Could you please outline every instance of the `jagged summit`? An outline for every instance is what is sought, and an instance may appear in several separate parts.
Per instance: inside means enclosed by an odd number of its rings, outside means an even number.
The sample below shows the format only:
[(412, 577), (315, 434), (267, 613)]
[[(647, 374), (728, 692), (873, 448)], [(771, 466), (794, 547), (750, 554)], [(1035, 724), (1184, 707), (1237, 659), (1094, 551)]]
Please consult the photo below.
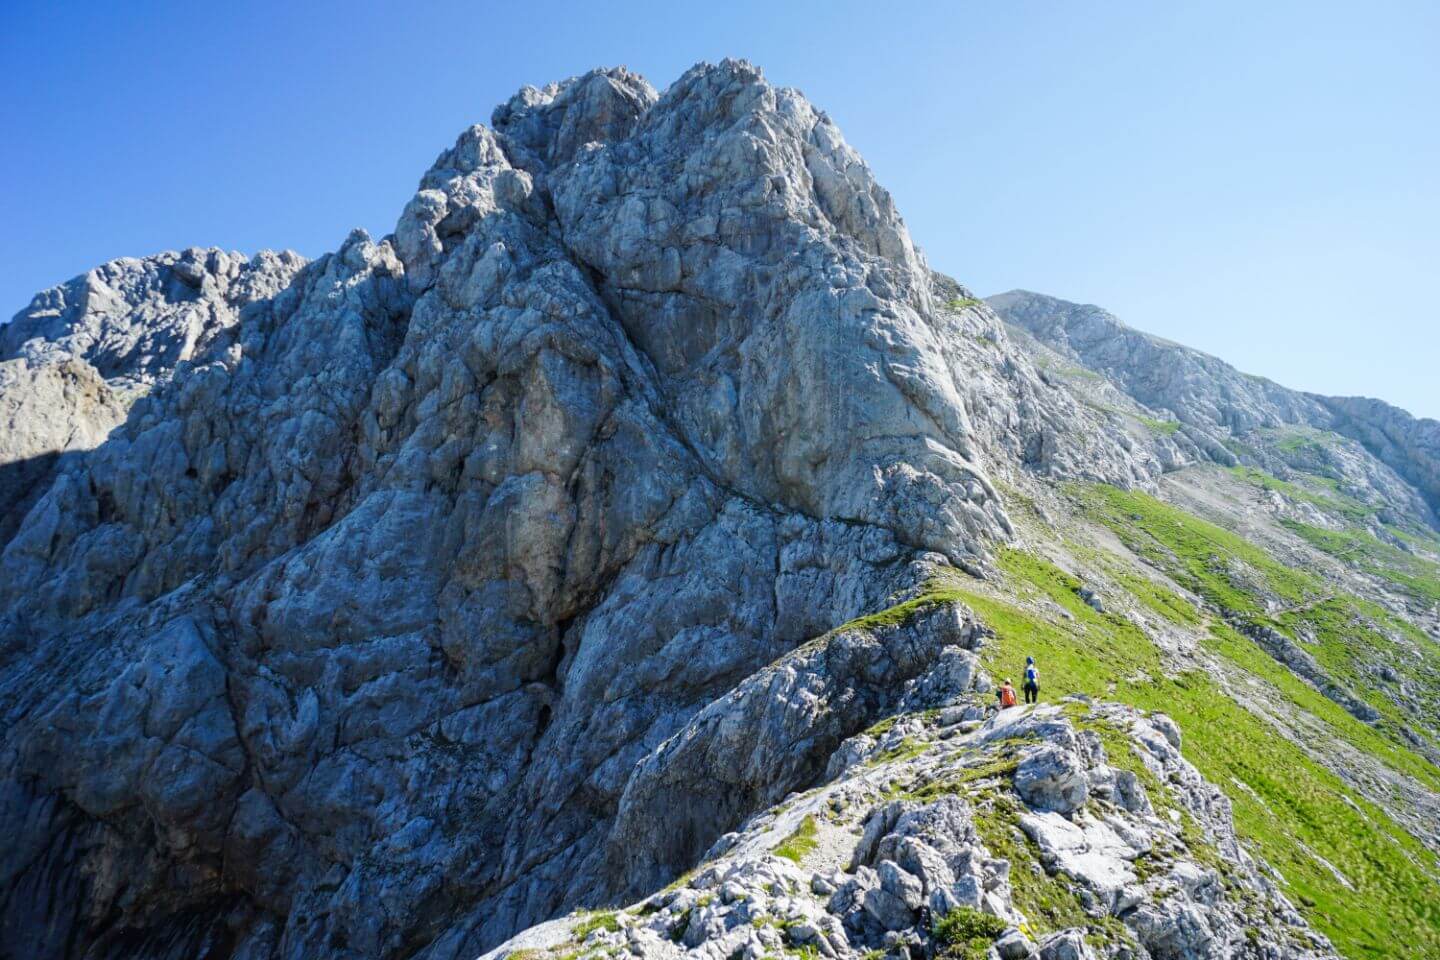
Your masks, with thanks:
[[(660, 96), (626, 71), (601, 71), (518, 95), (438, 158), (389, 238), (354, 235), (336, 252), (307, 265), (138, 403), (108, 441), (51, 483), (5, 547), (0, 595), (9, 642), (3, 705), (16, 817), (65, 797), (29, 829), (8, 916), (50, 916), (46, 929), (86, 928), (87, 943), (171, 929), (224, 890), (228, 905), (205, 914), (260, 950), (313, 955), (342, 942), (360, 956), (484, 946), (574, 903), (628, 889), (611, 834), (631, 795), (664, 809), (689, 788), (640, 761), (714, 697), (791, 647), (875, 606), (946, 558), (974, 567), (1011, 528), (990, 473), (1029, 470), (1130, 481), (1157, 470), (1135, 451), (1071, 436), (1064, 426), (1087, 415), (1008, 347), (1000, 323), (976, 300), (943, 304), (889, 197), (831, 123), (795, 92), (771, 87), (754, 66), (732, 61), (694, 67)], [(123, 890), (76, 878), (75, 894), (51, 903), (39, 878), (78, 854), (99, 843)], [(158, 260), (143, 284), (120, 288), (138, 325), (152, 324), (145, 297), (170, 297), (185, 278)], [(727, 806), (665, 853), (666, 863), (697, 856), (740, 810)], [(625, 856), (668, 842), (662, 831), (633, 839)], [(106, 711), (66, 694), (79, 685), (116, 706)], [(373, 913), (366, 891), (382, 888), (396, 913)], [(835, 733), (844, 736), (873, 719), (856, 709)], [(35, 955), (59, 949), (41, 935)]]
[[(1154, 430), (1123, 365), (1085, 374), (1104, 402), (1057, 374), (1052, 349), (928, 266), (886, 192), (824, 114), (744, 61), (696, 65), (662, 93), (621, 68), (520, 92), (440, 154), (385, 238), (358, 231), (318, 260), (196, 252), (118, 263), (38, 300), (14, 335), (25, 369), (110, 390), (108, 378), (140, 378), (145, 396), (105, 408), (111, 420), (30, 484), (0, 553), (0, 830), (17, 841), (0, 852), (0, 944), (23, 957), (471, 958), (568, 911), (647, 898), (786, 795), (835, 782), (889, 817), (853, 760), (892, 761), (853, 738), (892, 717), (916, 734), (907, 779), (936, 770), (944, 736), (928, 711), (984, 714), (997, 650), (1013, 656), (1017, 622), (1051, 629), (1075, 693), (1125, 696), (1137, 674), (1165, 684), (1205, 666), (1208, 624), (1239, 630), (1234, 595), (1205, 596), (1209, 559), (1163, 603), (1161, 562), (1181, 552), (1121, 542), (1083, 498), (1165, 486), (1170, 476), (1239, 483), (1212, 468), (1237, 420), (1196, 386), (1191, 420)], [(1084, 836), (1110, 814), (1135, 859), (1143, 831), (1170, 880), (1106, 863), (1137, 890), (1100, 883), (1061, 918), (1001, 883), (1008, 859), (966, 833), (928, 836), (952, 854), (950, 895), (1084, 957), (1086, 925), (1108, 926), (1107, 956), (1144, 957), (1135, 944), (1182, 944), (1204, 957), (1249, 942), (1265, 958), (1328, 956), (1328, 944), (1248, 860), (1229, 890), (1202, 846), (1237, 842), (1217, 790), (1158, 743), (1146, 753), (1188, 787), (1168, 825), (1098, 806), (1058, 814)], [(846, 902), (804, 916), (847, 928), (845, 957), (880, 950), (912, 960), (927, 940), (909, 867), (863, 855)], [(1323, 756), (1410, 825), (1434, 821), (1419, 731), (1377, 710), (1360, 758)], [(1364, 700), (1384, 668), (1413, 687), (1416, 716), (1430, 717), (1427, 674), (1387, 652), (1383, 661), (1300, 663), (1321, 699), (1273, 722)], [(1099, 613), (1057, 567), (1019, 579), (1025, 551), (1044, 552), (1172, 613), (1174, 621)], [(1118, 782), (1104, 755), (1051, 724), (1023, 743), (1099, 789)], [(16, 383), (19, 400), (69, 421), (102, 424), (86, 389)], [(1407, 525), (1423, 506), (1401, 474), (1358, 453), (1351, 463)], [(719, 959), (741, 940), (718, 934), (741, 913), (716, 910), (686, 946)], [(1068, 827), (1050, 823), (1051, 850), (1033, 868), (1059, 884)], [(1250, 555), (1228, 568), (1240, 590), (1272, 600)], [(880, 927), (856, 913), (880, 890), (901, 899)], [(1273, 596), (1277, 618), (1320, 599), (1297, 588)], [(1159, 720), (1098, 705), (1150, 740)], [(669, 955), (674, 944), (639, 933), (632, 953)], [(1115, 673), (1079, 680), (1096, 649)], [(991, 900), (958, 890), (962, 876), (987, 885)], [(1411, 759), (1386, 768), (1377, 742)]]
[(263, 251), (251, 258), (213, 248), (113, 260), (40, 294), (0, 330), (0, 544), (8, 541), (25, 514), (50, 483), (63, 457), (98, 446), (123, 419), (134, 401), (180, 364), (202, 353), (222, 332), (236, 324), (245, 304), (276, 295), (305, 262), (295, 253)]

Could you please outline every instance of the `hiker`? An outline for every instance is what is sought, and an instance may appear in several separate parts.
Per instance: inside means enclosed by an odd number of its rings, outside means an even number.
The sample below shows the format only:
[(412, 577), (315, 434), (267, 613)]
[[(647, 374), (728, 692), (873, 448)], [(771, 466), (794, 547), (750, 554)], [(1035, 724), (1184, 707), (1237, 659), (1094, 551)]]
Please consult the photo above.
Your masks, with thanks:
[(1026, 660), (1023, 689), (1026, 704), (1033, 704), (1038, 702), (1038, 671), (1033, 656), (1029, 656)]
[(997, 691), (997, 696), (1001, 710), (1012, 707), (1017, 706), (1017, 697), (1010, 680), (1008, 677)]

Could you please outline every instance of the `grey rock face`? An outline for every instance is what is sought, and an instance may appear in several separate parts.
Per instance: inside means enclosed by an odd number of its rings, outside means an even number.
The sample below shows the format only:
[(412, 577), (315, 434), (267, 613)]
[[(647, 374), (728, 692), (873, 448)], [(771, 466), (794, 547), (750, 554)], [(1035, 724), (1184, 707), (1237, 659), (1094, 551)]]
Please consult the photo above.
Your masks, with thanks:
[[(1102, 800), (1073, 810), (1068, 817), (1029, 805), (1017, 781), (965, 775), (989, 767), (1014, 738), (1036, 739), (1039, 752), (1058, 751), (1072, 756), (1086, 779), (1114, 780), (1103, 751), (1090, 750), (1056, 706), (1004, 711), (965, 735), (941, 721), (944, 708), (981, 703), (974, 690), (922, 703), (929, 716), (907, 715), (868, 746), (867, 760), (746, 821), (725, 848), (680, 882), (598, 922), (584, 913), (526, 931), (481, 958), (601, 956), (619, 948), (638, 958), (755, 958), (802, 946), (830, 958), (944, 956), (961, 948), (997, 957), (1072, 960), (1260, 956), (1284, 960), (1327, 960), (1336, 956), (1326, 939), (1308, 928), (1237, 842), (1227, 806), (1149, 719), (1116, 704), (1096, 704), (1085, 720), (1108, 724), (1156, 777), (1156, 800), (1175, 816), (1157, 816), (1148, 803), (1129, 811)], [(1024, 915), (1011, 880), (1023, 869), (1031, 898), (1044, 897), (1048, 910), (1082, 902), (1094, 925), (1047, 931), (1048, 918)], [(999, 932), (957, 944), (941, 942), (938, 921), (954, 909), (980, 911)], [(994, 856), (1010, 829), (1005, 810), (1016, 810), (1024, 831), (1036, 840), (1041, 863)], [(1203, 864), (1205, 853), (1188, 845), (1180, 810), (1228, 863), (1226, 877)], [(1028, 858), (1026, 840), (1005, 847)], [(1151, 868), (1143, 879), (1134, 864), (1143, 856)], [(794, 847), (794, 838), (808, 830), (809, 847)], [(915, 690), (930, 688), (923, 674), (909, 685)], [(1039, 930), (1038, 945), (1024, 930)]]
[[(1342, 479), (1347, 486), (1368, 491), (1375, 500), (1434, 525), (1440, 506), (1440, 422), (1414, 417), (1381, 401), (1358, 398), (1331, 398), (1288, 389), (1266, 379), (1245, 374), (1217, 358), (1131, 328), (1098, 306), (1078, 304), (1018, 289), (986, 299), (1004, 320), (1029, 333), (1048, 347), (1108, 377), (1128, 395), (1153, 411), (1171, 414), (1180, 422), (1174, 437), (1199, 456), (1228, 466), (1238, 462), (1226, 439), (1246, 438), (1266, 469), (1283, 474), (1290, 465)], [(1350, 447), (1325, 445), (1268, 445), (1264, 431), (1296, 426), (1330, 431), (1357, 442)], [(1163, 448), (1170, 440), (1156, 440)]]
[(248, 260), (235, 253), (195, 249), (145, 258), (115, 260), (39, 295), (0, 331), (0, 547), (10, 539), (24, 515), (45, 490), (64, 461), (99, 445), (124, 419), (133, 402), (180, 363), (199, 355), (220, 332), (236, 324), (244, 305), (271, 296), (287, 285), (304, 261), (293, 254), (263, 252)]
[(1020, 763), (1015, 773), (1015, 789), (1033, 807), (1065, 814), (1082, 807), (1088, 797), (1088, 785), (1081, 762), (1074, 752), (1054, 747), (1042, 747), (1028, 753)]
[(7, 543), (28, 509), (48, 485), (61, 458), (72, 451), (90, 449), (100, 444), (112, 429), (123, 421), (128, 405), (124, 396), (111, 388), (87, 362), (74, 359), (34, 366), (24, 358), (0, 360), (0, 544)]
[(1094, 960), (1095, 954), (1086, 942), (1083, 935), (1077, 931), (1064, 931), (1045, 939), (1040, 945), (1039, 954), (1041, 960)]
[[(932, 659), (946, 664), (915, 697), (965, 689), (975, 674), (962, 627), (927, 618), (877, 641), (873, 631), (844, 631), (783, 661), (798, 645), (918, 587), (946, 560), (975, 569), (1010, 528), (991, 471), (1136, 482), (1158, 473), (1158, 462), (1082, 425), (1092, 415), (1037, 374), (994, 315), (930, 274), (887, 195), (826, 117), (743, 62), (694, 68), (661, 97), (633, 73), (606, 70), (518, 96), (440, 155), (388, 238), (357, 234), (319, 261), (250, 267), (212, 253), (134, 263), (44, 298), (4, 342), (27, 358), (74, 357), (121, 381), (155, 385), (105, 443), (47, 482), (0, 556), (2, 830), (30, 839), (0, 856), (6, 928), (59, 930), (89, 956), (190, 956), (210, 940), (252, 957), (467, 956), (556, 913), (680, 871), (750, 810), (818, 777), (833, 747), (874, 719)], [(167, 663), (206, 697), (166, 710), (167, 723), (119, 738), (99, 717), (137, 720), (151, 707), (150, 680), (113, 682), (172, 631)], [(36, 945), (33, 956), (65, 956), (59, 939)]]
[(1413, 417), (1405, 411), (1379, 400), (1363, 398), (1320, 397), (1319, 401), (1332, 413), (1329, 428), (1357, 440), (1382, 461), (1391, 466), (1422, 493), (1435, 511), (1440, 514), (1440, 420)]
[(69, 359), (85, 360), (103, 378), (119, 386), (129, 383), (148, 384), (167, 375), (178, 363), (195, 357), (221, 331), (235, 324), (244, 305), (274, 296), (288, 284), (305, 261), (294, 253), (264, 251), (249, 259), (235, 252), (193, 248), (139, 259), (125, 258), (112, 261), (40, 294), (0, 330), (0, 359), (24, 358), (35, 368)]
[(1320, 413), (1318, 403), (1264, 379), (1246, 377), (1219, 359), (1125, 326), (1121, 321), (1098, 306), (1076, 304), (1040, 294), (1017, 290), (987, 298), (987, 302), (1007, 321), (1025, 329), (1045, 343), (1120, 382), (1131, 395), (1151, 408), (1171, 410), (1183, 423), (1244, 433), (1256, 427), (1305, 422)]

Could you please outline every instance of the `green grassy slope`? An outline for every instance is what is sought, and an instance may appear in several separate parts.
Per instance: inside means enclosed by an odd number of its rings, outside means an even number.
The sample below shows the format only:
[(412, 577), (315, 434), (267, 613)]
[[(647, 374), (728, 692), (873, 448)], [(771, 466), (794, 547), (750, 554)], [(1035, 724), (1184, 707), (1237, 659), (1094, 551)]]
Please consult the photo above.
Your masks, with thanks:
[[(1265, 625), (1303, 642), (1304, 648), (1338, 683), (1385, 717), (1384, 732), (1402, 751), (1410, 748), (1402, 727), (1434, 741), (1440, 721), (1440, 647), (1405, 621), (1372, 603), (1333, 587), (1314, 574), (1291, 569), (1241, 537), (1147, 495), (1106, 486), (1090, 486), (1073, 491), (1086, 513), (1112, 530), (1126, 546), (1236, 623)], [(1412, 694), (1402, 702), (1393, 683), (1385, 681), (1381, 669), (1387, 668), (1407, 681)], [(1424, 773), (1409, 772), (1435, 785), (1428, 763)], [(1440, 592), (1440, 577), (1426, 582)]]
[[(1294, 631), (1302, 622), (1318, 632), (1326, 666), (1347, 681), (1363, 679), (1350, 666), (1350, 647), (1379, 642), (1357, 626), (1357, 618), (1378, 622), (1390, 616), (1354, 597), (1341, 597), (1311, 573), (1289, 569), (1246, 540), (1148, 496), (1104, 487), (1072, 490), (1086, 515), (1114, 530), (1127, 547), (1206, 602), (1203, 610), (1110, 554), (1088, 557), (1141, 608), (1185, 630), (1201, 634), (1203, 653), (1225, 662), (1229, 684), (1199, 668), (1174, 673), (1149, 635), (1125, 615), (1092, 610), (1077, 596), (1082, 583), (1051, 563), (1019, 550), (1000, 552), (998, 582), (983, 586), (959, 577), (938, 580), (905, 613), (928, 604), (963, 599), (996, 633), (982, 654), (991, 675), (1017, 677), (1028, 654), (1042, 664), (1046, 700), (1074, 693), (1121, 701), (1169, 714), (1184, 730), (1184, 754), (1231, 798), (1238, 830), (1248, 846), (1285, 875), (1285, 892), (1346, 956), (1358, 958), (1394, 957), (1395, 944), (1406, 944), (1410, 956), (1440, 956), (1440, 865), (1435, 856), (1389, 816), (1232, 696), (1232, 689), (1306, 712), (1331, 735), (1439, 792), (1440, 771), (1391, 733), (1363, 723), (1299, 678), (1226, 623), (1226, 617), (1265, 620)], [(1359, 692), (1378, 701), (1373, 685)]]

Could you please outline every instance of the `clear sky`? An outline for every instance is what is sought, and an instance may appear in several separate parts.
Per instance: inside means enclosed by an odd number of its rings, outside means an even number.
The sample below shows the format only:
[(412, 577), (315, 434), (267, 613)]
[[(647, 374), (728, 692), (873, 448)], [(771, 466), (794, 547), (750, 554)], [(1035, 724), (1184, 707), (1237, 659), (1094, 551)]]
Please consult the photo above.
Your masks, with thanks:
[(833, 116), (890, 190), (931, 263), (985, 295), (1021, 287), (1105, 306), (1133, 325), (1217, 354), (1245, 369), (1305, 390), (1380, 396), (1420, 414), (1440, 417), (1440, 313), (1434, 288), (1440, 269), (1440, 2), (1230, 2), (787, 3), (432, 2), (56, 3), (6, 0), (0, 6), (0, 317), (22, 308), (33, 293), (110, 258), (202, 244), (242, 250), (288, 246), (312, 257), (335, 247), (354, 225), (387, 234), (424, 170), (455, 135), (525, 83), (540, 84), (602, 65), (626, 64), (663, 88), (695, 61), (740, 55), (762, 65), (771, 81), (798, 87)]

